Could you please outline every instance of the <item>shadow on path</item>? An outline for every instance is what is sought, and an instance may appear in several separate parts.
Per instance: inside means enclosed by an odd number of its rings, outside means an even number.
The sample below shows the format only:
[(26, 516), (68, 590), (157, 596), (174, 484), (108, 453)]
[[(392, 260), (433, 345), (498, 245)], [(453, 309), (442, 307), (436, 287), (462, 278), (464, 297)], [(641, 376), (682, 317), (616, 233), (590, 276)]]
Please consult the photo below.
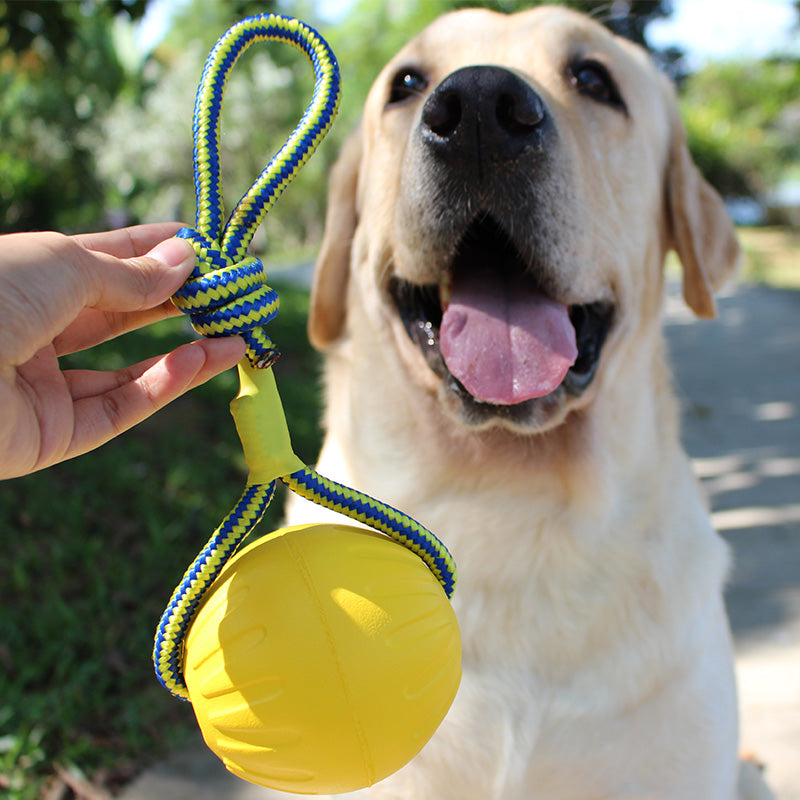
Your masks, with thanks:
[(665, 327), (683, 413), (683, 440), (710, 501), (716, 526), (734, 548), (734, 570), (727, 594), (727, 602), (738, 650), (763, 641), (800, 643), (800, 292), (745, 284), (719, 299), (719, 319), (711, 321), (696, 320), (682, 303), (674, 286), (667, 304)]

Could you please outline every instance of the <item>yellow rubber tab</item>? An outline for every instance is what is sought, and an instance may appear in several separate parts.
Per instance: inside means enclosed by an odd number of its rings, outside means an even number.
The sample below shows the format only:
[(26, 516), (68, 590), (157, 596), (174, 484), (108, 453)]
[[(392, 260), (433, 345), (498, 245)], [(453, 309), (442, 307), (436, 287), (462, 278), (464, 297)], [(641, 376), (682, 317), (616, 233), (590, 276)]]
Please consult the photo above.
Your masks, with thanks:
[(294, 453), (284, 412), (272, 369), (255, 369), (244, 358), (238, 365), (240, 384), (239, 395), (231, 402), (230, 407), (242, 445), (249, 470), (248, 484), (266, 484), (276, 479), (305, 468), (304, 462)]

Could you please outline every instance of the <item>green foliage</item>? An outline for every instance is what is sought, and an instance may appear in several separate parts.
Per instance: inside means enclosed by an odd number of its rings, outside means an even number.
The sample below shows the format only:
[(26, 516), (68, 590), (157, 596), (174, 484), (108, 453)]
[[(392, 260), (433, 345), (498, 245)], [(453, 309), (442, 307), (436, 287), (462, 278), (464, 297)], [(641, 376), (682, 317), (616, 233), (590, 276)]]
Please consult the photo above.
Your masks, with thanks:
[(0, 65), (0, 139), (4, 142), (0, 159), (0, 231), (25, 230), (55, 226), (66, 230), (96, 226), (103, 204), (103, 188), (96, 178), (91, 151), (82, 143), (82, 131), (92, 128), (99, 113), (105, 109), (124, 83), (125, 74), (118, 61), (111, 36), (111, 23), (117, 11), (129, 15), (141, 14), (145, 3), (101, 2), (97, 0), (81, 3), (56, 3), (22, 0), (0, 3), (0, 44), (4, 44)]
[[(269, 11), (271, 4), (240, 3), (236, 14), (228, 4), (196, 1), (185, 7), (168, 37), (145, 66), (146, 79), (151, 88), (139, 99), (121, 95), (99, 125), (92, 141), (99, 175), (106, 187), (108, 205), (136, 221), (178, 219), (192, 223), (195, 207), (192, 168), (191, 120), (195, 94), (205, 59), (212, 45), (230, 24), (248, 13)], [(305, 57), (290, 46), (271, 43), (254, 45), (238, 60), (226, 88), (221, 131), (221, 161), (225, 207), (230, 211), (298, 122), (313, 93), (313, 73)], [(320, 239), (325, 199), (325, 174), (333, 159), (332, 145), (325, 144), (269, 217), (253, 243), (256, 252), (273, 254), (276, 250), (286, 258), (305, 252)]]
[(0, 784), (13, 800), (35, 800), (39, 793), (37, 783), (28, 781), (29, 774), (44, 765), (46, 756), (41, 744), (44, 733), (43, 727), (29, 726), (15, 730), (14, 710), (7, 706), (0, 706), (0, 731), (16, 730), (11, 733), (0, 734)]
[(749, 195), (762, 193), (776, 182), (792, 163), (800, 165), (800, 59), (775, 59), (762, 61), (753, 60), (710, 64), (687, 80), (682, 98), (682, 110), (693, 154), (702, 171), (723, 195)]
[[(171, 218), (192, 222), (194, 204), (191, 168), (190, 120), (195, 90), (205, 56), (217, 37), (233, 22), (249, 14), (277, 11), (294, 14), (318, 25), (333, 44), (343, 68), (344, 101), (333, 135), (277, 208), (254, 244), (257, 251), (287, 256), (310, 252), (319, 241), (325, 204), (325, 178), (340, 143), (356, 121), (366, 91), (382, 65), (407, 38), (443, 12), (472, 4), (471, 0), (413, 0), (407, 3), (361, 0), (346, 19), (334, 27), (317, 20), (312, 0), (282, 4), (249, 0), (197, 0), (178, 6), (167, 40), (152, 54), (138, 52), (131, 23), (145, 11), (146, 0), (91, 0), (54, 3), (43, 0), (0, 1), (0, 42), (8, 46), (0, 62), (0, 135), (5, 143), (0, 156), (0, 231), (49, 228), (71, 231), (96, 229), (116, 224)], [(223, 118), (223, 167), (227, 207), (232, 207), (297, 121), (312, 91), (311, 72), (304, 58), (289, 47), (259, 46), (247, 52), (234, 72)], [(658, 0), (632, 0), (621, 5), (630, 13), (616, 22), (640, 39), (647, 21), (663, 12), (665, 3)], [(606, 0), (569, 0), (570, 4), (610, 20)], [(487, 0), (487, 5), (508, 13), (532, 4), (524, 0)]]
[(774, 227), (740, 228), (737, 233), (744, 253), (744, 262), (741, 278), (746, 281), (765, 284), (772, 287), (800, 290), (800, 228), (796, 227)]
[(83, 17), (93, 18), (99, 13), (113, 16), (122, 12), (132, 18), (139, 18), (144, 12), (147, 0), (90, 0), (81, 4), (65, 2), (54, 3), (49, 0), (4, 0), (0, 5), (0, 28), (3, 32), (2, 45), (17, 53), (22, 53), (40, 48), (45, 41), (57, 61), (66, 65), (71, 60), (74, 41), (82, 38)]

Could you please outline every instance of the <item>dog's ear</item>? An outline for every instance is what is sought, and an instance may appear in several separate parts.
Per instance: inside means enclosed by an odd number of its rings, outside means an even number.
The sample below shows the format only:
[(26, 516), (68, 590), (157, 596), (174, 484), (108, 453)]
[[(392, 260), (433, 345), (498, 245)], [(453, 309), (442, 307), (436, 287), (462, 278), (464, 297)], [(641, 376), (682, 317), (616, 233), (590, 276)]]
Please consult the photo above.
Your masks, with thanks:
[(682, 123), (676, 121), (670, 156), (667, 180), (667, 203), (669, 222), (670, 243), (677, 253), (683, 265), (683, 296), (690, 308), (700, 317), (715, 317), (716, 307), (713, 294), (737, 271), (741, 261), (741, 253), (733, 223), (720, 196), (705, 180), (693, 162), (686, 143), (686, 135)]
[(358, 222), (357, 195), (358, 174), (362, 151), (362, 139), (360, 125), (350, 136), (343, 146), (330, 178), (324, 236), (316, 263), (311, 293), (308, 329), (310, 341), (317, 348), (323, 350), (337, 340), (343, 332), (346, 315), (346, 302), (350, 265), (352, 239)]

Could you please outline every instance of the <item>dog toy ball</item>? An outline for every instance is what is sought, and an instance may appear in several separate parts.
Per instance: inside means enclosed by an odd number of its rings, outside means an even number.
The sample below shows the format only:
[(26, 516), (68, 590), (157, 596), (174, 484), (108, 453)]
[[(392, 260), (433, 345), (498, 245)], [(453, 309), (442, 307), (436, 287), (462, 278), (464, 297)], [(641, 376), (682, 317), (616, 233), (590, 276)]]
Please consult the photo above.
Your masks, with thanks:
[[(191, 242), (197, 254), (196, 269), (172, 300), (200, 333), (210, 336), (241, 334), (247, 343), (247, 356), (239, 365), (240, 390), (231, 407), (249, 471), (246, 489), (177, 586), (156, 630), (153, 658), (158, 679), (173, 694), (191, 702), (206, 743), (232, 772), (249, 781), (280, 790), (310, 794), (344, 792), (366, 787), (399, 769), (421, 749), (439, 725), (454, 698), (460, 678), (460, 633), (450, 602), (457, 578), (452, 556), (434, 534), (398, 510), (316, 473), (295, 456), (271, 367), (279, 352), (262, 328), (278, 311), (278, 295), (266, 285), (263, 264), (245, 252), (259, 223), (328, 130), (340, 99), (338, 69), (333, 54), (317, 32), (296, 20), (270, 14), (242, 20), (220, 39), (206, 62), (196, 100), (194, 119), (194, 175), (198, 202), (195, 228), (183, 228), (177, 235)], [(225, 81), (239, 55), (251, 42), (275, 39), (291, 43), (307, 54), (315, 69), (315, 95), (297, 128), (237, 205), (225, 226), (219, 177), (219, 119)], [(305, 498), (375, 529), (323, 523), (282, 529), (235, 553), (263, 516), (279, 480)]]
[(396, 771), (419, 751), (439, 725), (452, 700), (460, 678), (460, 649), (454, 613), (438, 583), (418, 556), (379, 534), (349, 526), (319, 524), (282, 529), (241, 550), (222, 571), (194, 620), (186, 640), (185, 680), (204, 738), (230, 771), (248, 780), (289, 792), (340, 793), (367, 786)]

